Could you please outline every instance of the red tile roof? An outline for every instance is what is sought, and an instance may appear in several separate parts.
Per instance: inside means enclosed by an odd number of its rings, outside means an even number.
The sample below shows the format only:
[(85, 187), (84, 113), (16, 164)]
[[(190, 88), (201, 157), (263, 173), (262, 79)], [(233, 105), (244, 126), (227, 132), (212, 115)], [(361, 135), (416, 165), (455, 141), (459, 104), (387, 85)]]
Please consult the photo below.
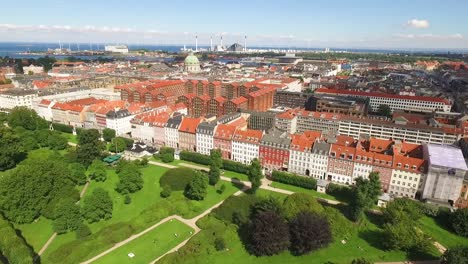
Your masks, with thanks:
[(214, 135), (214, 138), (226, 140), (232, 140), (233, 135), (236, 130), (236, 127), (231, 125), (222, 124), (218, 124), (220, 125), (217, 125)]
[(199, 124), (202, 122), (203, 118), (194, 118), (184, 117), (180, 125), (179, 130), (180, 132), (184, 132), (194, 134), (196, 133), (196, 130)]
[(235, 141), (253, 144), (259, 144), (264, 133), (260, 130), (256, 130), (248, 129), (246, 130), (238, 130), (234, 133), (233, 140)]

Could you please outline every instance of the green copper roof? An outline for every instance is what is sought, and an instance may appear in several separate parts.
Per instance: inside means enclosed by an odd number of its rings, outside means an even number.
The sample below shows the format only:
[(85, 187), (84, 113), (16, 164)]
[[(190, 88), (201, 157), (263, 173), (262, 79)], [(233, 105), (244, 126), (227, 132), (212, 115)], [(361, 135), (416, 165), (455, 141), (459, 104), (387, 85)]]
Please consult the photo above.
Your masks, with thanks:
[(186, 66), (187, 65), (199, 65), (199, 61), (197, 57), (191, 53), (185, 58), (184, 62)]

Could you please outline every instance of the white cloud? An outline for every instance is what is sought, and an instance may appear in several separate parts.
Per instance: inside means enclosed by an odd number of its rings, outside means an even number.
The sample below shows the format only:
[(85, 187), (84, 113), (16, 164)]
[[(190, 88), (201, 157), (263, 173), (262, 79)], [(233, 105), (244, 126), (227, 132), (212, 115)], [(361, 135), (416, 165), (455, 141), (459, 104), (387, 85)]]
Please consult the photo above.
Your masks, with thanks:
[(407, 20), (406, 26), (412, 28), (421, 29), (428, 28), (429, 26), (429, 21), (427, 20), (412, 19), (408, 21)]

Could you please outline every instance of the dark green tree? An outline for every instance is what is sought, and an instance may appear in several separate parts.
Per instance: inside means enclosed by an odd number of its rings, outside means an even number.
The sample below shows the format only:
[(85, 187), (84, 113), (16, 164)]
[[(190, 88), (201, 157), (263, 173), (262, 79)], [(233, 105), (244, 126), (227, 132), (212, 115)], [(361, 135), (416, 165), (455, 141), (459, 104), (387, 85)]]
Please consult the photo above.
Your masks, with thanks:
[(220, 170), (223, 164), (222, 163), (222, 156), (220, 150), (215, 149), (217, 150), (211, 150), (210, 157), (211, 162), (210, 166), (209, 175), (209, 184), (212, 185), (216, 185), (220, 178)]
[(248, 176), (249, 180), (251, 183), (251, 189), (254, 194), (259, 187), (260, 189), (261, 184), (261, 180), (263, 177), (259, 160), (256, 158), (252, 160), (252, 161), (248, 168)]
[(68, 146), (68, 142), (67, 138), (66, 138), (59, 133), (58, 133), (54, 132), (56, 133), (51, 133), (48, 137), (48, 145), (51, 149), (56, 150), (62, 150), (67, 148)]
[(254, 215), (250, 226), (249, 235), (250, 235), (249, 248), (252, 253), (257, 256), (271, 256), (279, 253), (288, 248), (290, 244), (290, 236), (287, 222), (282, 217), (282, 216), (273, 211), (264, 211)]
[(105, 129), (104, 128), (102, 132), (103, 136), (103, 139), (107, 142), (111, 142), (112, 139), (116, 137), (116, 131), (114, 129), (106, 128)]
[(441, 263), (444, 264), (464, 264), (468, 263), (468, 246), (460, 246), (452, 248), (446, 250), (441, 259)]
[(382, 105), (379, 105), (377, 112), (378, 115), (386, 117), (390, 117), (392, 116), (392, 112), (390, 106), (385, 104), (380, 104)]
[(125, 140), (121, 138), (115, 138), (111, 141), (111, 145), (109, 146), (109, 150), (113, 152), (118, 153), (123, 152), (126, 148), (127, 146)]
[(23, 152), (23, 147), (21, 142), (18, 136), (16, 136), (10, 128), (0, 127), (0, 171), (2, 171), (15, 167), (17, 162), (19, 161)]
[(90, 235), (91, 234), (91, 230), (89, 228), (86, 224), (82, 223), (75, 232), (76, 234), (76, 238), (79, 239), (84, 238)]
[(53, 230), (59, 234), (67, 233), (68, 232), (77, 230), (82, 224), (82, 220), (81, 215), (80, 208), (75, 201), (68, 199), (64, 199), (57, 204), (55, 210), (56, 219), (54, 219), (53, 226)]
[(185, 189), (184, 194), (186, 197), (192, 200), (202, 200), (206, 197), (207, 193), (207, 184), (205, 176), (199, 173), (196, 173)]
[(362, 257), (361, 258), (357, 258), (352, 260), (351, 264), (373, 264), (373, 262)]
[(110, 219), (112, 216), (113, 207), (113, 203), (107, 191), (99, 187), (93, 191), (91, 195), (85, 197), (83, 201), (82, 213), (84, 218), (90, 223), (98, 222), (103, 219), (106, 220)]
[(291, 245), (290, 249), (294, 255), (301, 255), (309, 253), (311, 251), (325, 247), (332, 242), (332, 235), (328, 221), (325, 217), (309, 211), (304, 211), (299, 213), (293, 218), (291, 220), (289, 224), (290, 238)]
[(139, 167), (133, 162), (128, 162), (124, 167), (120, 169), (119, 173), (118, 173), (120, 180), (116, 187), (116, 191), (122, 194), (126, 194), (133, 193), (143, 188), (143, 179)]
[(45, 129), (48, 127), (46, 120), (38, 116), (38, 114), (33, 110), (23, 106), (21, 107), (17, 107), (13, 108), (8, 117), (8, 122), (9, 126), (14, 128), (20, 126), (28, 130), (32, 130)]
[(86, 182), (87, 181), (86, 170), (83, 165), (82, 165), (78, 163), (71, 163), (70, 165), (69, 163), (70, 174), (70, 180), (76, 185), (84, 185)]
[(90, 178), (90, 179), (94, 180), (98, 182), (102, 182), (106, 181), (107, 177), (107, 173), (106, 168), (104, 163), (98, 159), (95, 159), (89, 167), (88, 170), (88, 174)]
[(168, 185), (164, 185), (162, 188), (162, 190), (160, 194), (160, 195), (162, 198), (166, 198), (170, 196), (172, 191), (170, 186)]
[(468, 208), (462, 208), (464, 209), (459, 209), (452, 213), (450, 217), (450, 222), (453, 229), (457, 234), (461, 236), (468, 237)]
[(47, 72), (51, 70), (53, 66), (53, 64), (57, 61), (54, 57), (44, 56), (46, 57), (41, 57), (36, 60), (36, 63), (39, 65), (43, 66), (44, 71)]
[(100, 139), (100, 135), (98, 130), (94, 129), (89, 129), (87, 130), (82, 130), (78, 135), (77, 140), (78, 138), (78, 145), (76, 151), (77, 160), (85, 166), (89, 166), (95, 159), (99, 158), (102, 152), (105, 148), (104, 143)]
[(381, 193), (381, 189), (379, 176), (378, 172), (371, 172), (369, 175), (369, 179), (364, 179), (360, 177), (356, 179), (356, 184), (352, 191), (352, 198), (350, 202), (351, 218), (355, 221), (360, 220), (365, 210), (369, 209), (376, 203), (378, 198)]

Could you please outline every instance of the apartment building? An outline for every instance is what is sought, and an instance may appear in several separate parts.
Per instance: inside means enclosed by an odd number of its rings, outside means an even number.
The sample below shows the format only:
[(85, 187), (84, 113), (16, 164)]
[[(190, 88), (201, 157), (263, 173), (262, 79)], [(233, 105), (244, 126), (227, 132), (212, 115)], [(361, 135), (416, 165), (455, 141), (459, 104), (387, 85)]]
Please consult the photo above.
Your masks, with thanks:
[(249, 129), (245, 130), (235, 130), (232, 140), (232, 160), (248, 165), (255, 158), (259, 158), (259, 150), (260, 142), (263, 136), (263, 132), (259, 130), (252, 130)]

